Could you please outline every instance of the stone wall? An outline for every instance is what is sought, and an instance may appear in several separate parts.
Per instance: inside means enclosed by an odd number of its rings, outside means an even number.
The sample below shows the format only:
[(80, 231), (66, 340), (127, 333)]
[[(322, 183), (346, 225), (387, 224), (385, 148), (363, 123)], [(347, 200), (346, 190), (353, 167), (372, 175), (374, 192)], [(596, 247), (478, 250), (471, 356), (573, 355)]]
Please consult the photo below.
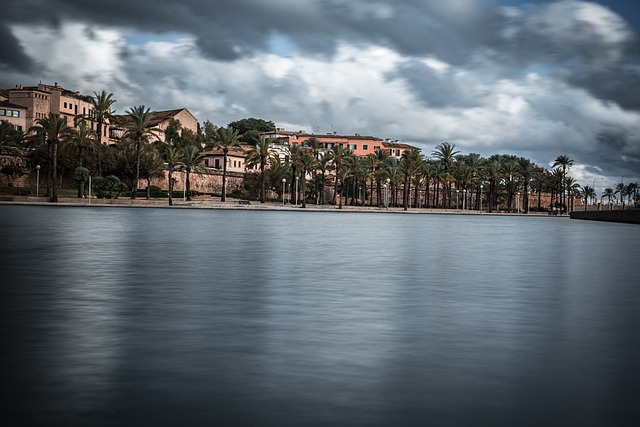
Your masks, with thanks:
[(592, 220), (599, 221), (618, 222), (627, 223), (640, 224), (640, 209), (623, 209), (618, 210), (588, 211), (574, 211), (570, 213), (570, 218), (573, 219)]
[[(222, 171), (207, 169), (206, 171), (197, 173), (190, 172), (190, 189), (202, 193), (212, 193), (221, 194), (222, 190)], [(244, 173), (227, 172), (227, 181), (226, 186), (227, 194), (231, 193), (235, 190), (242, 190)], [(183, 172), (173, 172), (172, 177), (174, 180), (174, 191), (183, 191), (185, 175)], [(165, 170), (164, 177), (152, 179), (151, 184), (164, 190), (168, 190), (168, 171)], [(140, 180), (138, 188), (142, 189), (147, 187), (146, 180)]]

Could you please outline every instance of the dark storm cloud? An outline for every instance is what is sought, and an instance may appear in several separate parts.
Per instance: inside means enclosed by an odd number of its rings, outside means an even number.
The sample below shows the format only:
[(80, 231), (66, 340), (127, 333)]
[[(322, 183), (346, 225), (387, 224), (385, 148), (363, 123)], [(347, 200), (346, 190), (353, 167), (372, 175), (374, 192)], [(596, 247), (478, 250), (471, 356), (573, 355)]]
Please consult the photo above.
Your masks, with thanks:
[(2, 40), (2, 47), (0, 50), (0, 71), (8, 71), (29, 72), (34, 68), (35, 64), (22, 50), (18, 40), (13, 35), (8, 28), (4, 26), (0, 22), (0, 40)]

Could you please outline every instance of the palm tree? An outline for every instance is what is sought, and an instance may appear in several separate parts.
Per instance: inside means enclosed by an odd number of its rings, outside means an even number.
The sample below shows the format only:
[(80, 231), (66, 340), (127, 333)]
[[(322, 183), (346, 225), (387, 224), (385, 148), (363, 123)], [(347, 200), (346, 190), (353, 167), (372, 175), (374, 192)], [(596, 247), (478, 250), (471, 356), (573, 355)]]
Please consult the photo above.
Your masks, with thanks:
[(302, 196), (302, 208), (306, 208), (306, 177), (307, 173), (313, 170), (317, 164), (317, 160), (313, 153), (312, 149), (306, 148), (302, 148), (299, 152), (296, 160), (297, 166), (301, 167), (301, 174), (302, 182), (301, 186)]
[(584, 209), (586, 212), (588, 204), (588, 200), (592, 197), (595, 197), (595, 192), (593, 188), (587, 185), (586, 185), (582, 188), (581, 195), (583, 197), (584, 203)]
[(625, 206), (626, 188), (626, 187), (623, 182), (616, 184), (614, 195), (615, 194), (620, 194), (620, 201), (623, 209)]
[(149, 200), (150, 198), (151, 184), (151, 179), (155, 177), (159, 177), (163, 176), (164, 168), (164, 162), (161, 156), (155, 151), (149, 151), (144, 154), (141, 159), (141, 168), (144, 173), (144, 176), (147, 182), (147, 194), (146, 199)]
[(183, 167), (186, 174), (185, 181), (186, 181), (186, 185), (185, 189), (186, 193), (186, 197), (188, 201), (191, 201), (190, 186), (190, 176), (191, 172), (197, 169), (201, 164), (204, 157), (199, 151), (197, 147), (193, 145), (189, 145), (182, 149), (182, 157)]
[(34, 132), (34, 136), (46, 142), (49, 146), (49, 174), (52, 185), (51, 202), (58, 202), (57, 185), (57, 174), (58, 146), (61, 141), (64, 141), (71, 136), (72, 127), (68, 126), (66, 117), (62, 118), (59, 114), (50, 113), (47, 117), (36, 120), (36, 125), (31, 128), (29, 132)]
[(101, 145), (103, 142), (103, 128), (105, 123), (113, 119), (113, 112), (111, 108), (116, 101), (113, 97), (113, 93), (108, 93), (104, 90), (99, 93), (94, 91), (94, 97), (91, 97), (91, 103), (93, 107), (93, 111), (90, 116), (91, 120), (96, 120), (97, 125), (96, 130), (98, 141)]
[(207, 144), (208, 149), (217, 149), (223, 152), (223, 168), (222, 191), (221, 201), (226, 202), (226, 178), (227, 170), (228, 154), (231, 149), (240, 146), (238, 131), (230, 127), (226, 128), (218, 128), (212, 138)]
[(154, 113), (143, 105), (133, 107), (127, 111), (129, 117), (129, 121), (126, 126), (126, 130), (123, 137), (131, 141), (135, 144), (136, 154), (136, 175), (131, 187), (131, 199), (135, 199), (138, 186), (138, 182), (140, 177), (140, 162), (142, 145), (147, 143), (151, 137), (157, 135), (158, 130), (153, 129), (149, 126)]
[(14, 155), (18, 153), (18, 146), (24, 137), (22, 134), (22, 132), (15, 129), (14, 125), (5, 120), (0, 120), (0, 154)]
[(616, 199), (615, 195), (616, 193), (614, 189), (610, 188), (605, 188), (602, 195), (603, 199), (605, 196), (608, 200), (608, 204), (610, 209), (611, 209), (611, 200), (613, 197), (614, 201)]
[(560, 183), (560, 202), (562, 207), (566, 206), (566, 197), (564, 193), (564, 185), (566, 178), (567, 169), (573, 165), (573, 160), (566, 155), (562, 155), (557, 157), (552, 166), (553, 167), (561, 166), (562, 170), (562, 179)]
[[(79, 124), (77, 129), (72, 129), (70, 133), (70, 138), (64, 143), (64, 148), (70, 149), (72, 148), (76, 150), (77, 154), (77, 160), (76, 167), (83, 167), (83, 156), (85, 149), (90, 149), (94, 148), (97, 141), (95, 132), (87, 125), (85, 121), (81, 121)], [(78, 187), (78, 198), (84, 198), (84, 181), (80, 181)]]
[[(332, 149), (327, 153), (330, 157), (332, 164), (336, 174), (336, 179), (334, 185), (333, 203), (335, 206), (337, 196), (338, 186), (339, 180), (338, 173), (342, 168), (345, 162), (345, 160), (350, 154), (350, 149), (338, 146)], [(342, 200), (340, 200), (340, 204), (342, 204)], [(340, 184), (343, 185), (342, 181)]]
[(421, 157), (419, 150), (407, 150), (402, 155), (399, 165), (400, 171), (404, 179), (403, 204), (403, 210), (407, 212), (408, 208), (411, 178), (418, 169), (420, 163)]
[[(455, 156), (461, 152), (455, 149), (455, 144), (450, 144), (449, 142), (445, 142), (436, 146), (432, 154), (434, 156), (441, 161), (444, 167), (444, 174), (447, 175), (449, 167)], [(443, 189), (443, 206), (446, 206), (446, 197), (450, 189), (448, 186)]]
[(325, 204), (325, 188), (326, 172), (331, 161), (331, 156), (325, 153), (318, 162), (318, 169), (321, 174), (321, 179), (319, 192), (320, 194), (320, 204), (323, 205)]
[(173, 203), (172, 195), (173, 197), (173, 178), (172, 173), (176, 170), (177, 166), (181, 165), (183, 160), (183, 156), (181, 150), (171, 146), (167, 146), (164, 154), (164, 158), (167, 163), (168, 175), (168, 187), (169, 205), (172, 207)]
[(273, 153), (271, 146), (274, 140), (270, 138), (268, 139), (261, 135), (255, 142), (255, 147), (249, 150), (246, 158), (247, 166), (253, 168), (259, 164), (261, 176), (261, 183), (260, 202), (265, 204), (266, 180), (265, 169), (269, 158)]

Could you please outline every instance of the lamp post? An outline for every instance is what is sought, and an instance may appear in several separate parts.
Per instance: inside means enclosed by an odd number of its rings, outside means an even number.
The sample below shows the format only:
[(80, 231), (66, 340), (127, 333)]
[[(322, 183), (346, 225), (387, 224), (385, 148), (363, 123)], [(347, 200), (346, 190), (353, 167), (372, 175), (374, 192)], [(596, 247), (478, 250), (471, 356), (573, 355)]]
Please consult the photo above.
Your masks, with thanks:
[(93, 176), (89, 175), (89, 184), (88, 193), (89, 203), (91, 203), (91, 197), (92, 181), (92, 177)]
[(286, 180), (284, 177), (282, 180), (282, 202), (283, 208), (285, 205), (285, 188)]
[(299, 198), (298, 191), (299, 178), (300, 177), (296, 176), (295, 194), (295, 204), (297, 208), (298, 202), (298, 196)]
[[(357, 187), (359, 188), (359, 192), (358, 196), (359, 194), (358, 200), (359, 202), (362, 198), (362, 188), (361, 186)], [(358, 204), (357, 202), (356, 205)]]
[(467, 206), (466, 204), (467, 200), (465, 199), (467, 199), (466, 194), (467, 196), (467, 192), (466, 188), (464, 189), (463, 190), (463, 210), (466, 210)]
[(516, 201), (517, 212), (519, 215), (520, 211), (520, 192), (517, 192), (516, 195), (517, 196)]
[(529, 214), (530, 212), (530, 202), (531, 196), (532, 194), (530, 190), (528, 192), (527, 200), (526, 213)]
[(480, 211), (482, 214), (483, 208), (483, 193), (482, 195), (483, 189), (483, 185), (480, 185)]
[(456, 209), (459, 209), (459, 189), (456, 189)]
[(388, 209), (388, 185), (386, 182), (383, 186), (384, 190), (384, 203), (385, 209)]
[(39, 195), (39, 179), (41, 166), (40, 165), (36, 165), (37, 178), (36, 181), (36, 197), (40, 196)]

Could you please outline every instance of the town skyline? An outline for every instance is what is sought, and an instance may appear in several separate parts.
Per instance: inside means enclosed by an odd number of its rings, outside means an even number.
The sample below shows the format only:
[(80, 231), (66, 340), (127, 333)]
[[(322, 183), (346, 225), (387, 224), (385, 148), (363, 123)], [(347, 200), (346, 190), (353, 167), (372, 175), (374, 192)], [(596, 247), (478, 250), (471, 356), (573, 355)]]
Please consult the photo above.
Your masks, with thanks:
[(0, 59), (0, 87), (56, 82), (89, 95), (102, 89), (114, 94), (118, 114), (141, 103), (157, 111), (185, 106), (199, 119), (222, 126), (245, 117), (257, 117), (273, 121), (277, 127), (308, 132), (376, 135), (419, 147), (427, 154), (442, 142), (449, 142), (465, 153), (519, 155), (547, 168), (559, 154), (575, 159), (570, 174), (578, 181), (589, 185), (595, 178), (599, 187), (612, 187), (623, 179), (638, 181), (640, 157), (640, 101), (632, 89), (640, 77), (633, 55), (638, 46), (638, 20), (634, 8), (621, 2), (564, 1), (519, 1), (394, 3), (381, 1), (371, 5), (357, 1), (344, 5), (334, 1), (322, 8), (315, 2), (281, 2), (267, 7), (257, 2), (217, 2), (214, 7), (187, 0), (175, 11), (156, 5), (139, 4), (141, 13), (125, 13), (126, 6), (117, 2), (106, 5), (76, 6), (74, 2), (34, 2), (32, 10), (50, 18), (38, 20), (17, 2), (9, 2), (0, 24), (7, 47)]

